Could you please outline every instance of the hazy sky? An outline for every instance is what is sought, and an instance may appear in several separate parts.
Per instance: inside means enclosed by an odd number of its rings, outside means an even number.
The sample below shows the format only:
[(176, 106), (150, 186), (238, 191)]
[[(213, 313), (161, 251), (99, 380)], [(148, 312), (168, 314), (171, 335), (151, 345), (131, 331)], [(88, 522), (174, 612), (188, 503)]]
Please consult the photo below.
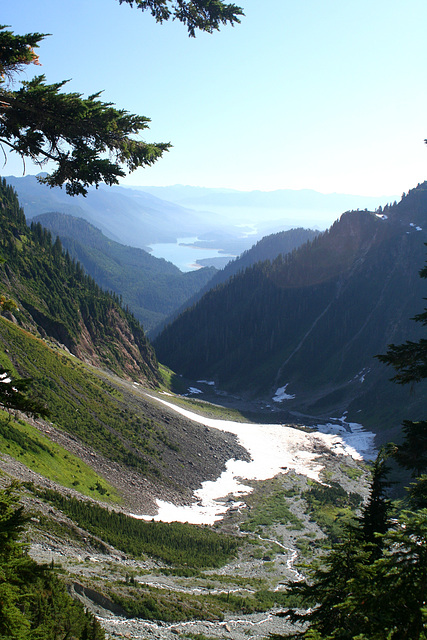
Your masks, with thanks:
[[(87, 95), (103, 89), (103, 99), (129, 111), (152, 118), (145, 140), (173, 143), (174, 148), (152, 168), (136, 171), (127, 180), (127, 184), (154, 185), (182, 184), (260, 190), (313, 188), (319, 191), (375, 195), (401, 194), (427, 177), (427, 95), (426, 42), (427, 4), (424, 0), (241, 0), (246, 15), (241, 24), (211, 35), (199, 34), (196, 39), (188, 38), (185, 27), (177, 22), (158, 26), (150, 15), (111, 0), (23, 0), (3, 3), (1, 21), (18, 33), (37, 31), (53, 34), (44, 40), (38, 52), (43, 66), (34, 68), (35, 73), (45, 73), (49, 82), (70, 79), (69, 89)], [(2, 174), (22, 175), (22, 163), (9, 161)], [(29, 164), (26, 172), (36, 172)]]

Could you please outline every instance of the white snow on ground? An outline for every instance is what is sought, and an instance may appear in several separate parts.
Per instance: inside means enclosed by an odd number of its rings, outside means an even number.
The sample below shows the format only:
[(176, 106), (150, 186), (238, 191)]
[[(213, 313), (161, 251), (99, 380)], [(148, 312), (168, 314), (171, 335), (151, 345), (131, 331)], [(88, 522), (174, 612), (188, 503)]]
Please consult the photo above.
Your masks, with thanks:
[(202, 390), (199, 389), (194, 387), (189, 387), (187, 391), (191, 394), (198, 394), (203, 393)]
[(197, 380), (198, 383), (205, 384), (211, 386), (215, 386), (215, 382), (213, 381), (201, 380)]
[(296, 395), (292, 394), (287, 394), (286, 391), (288, 384), (287, 384), (282, 387), (278, 388), (276, 391), (276, 393), (272, 399), (273, 401), (277, 402), (281, 402), (284, 400), (294, 399)]
[[(372, 458), (374, 454), (373, 442), (374, 434), (363, 430), (362, 426), (355, 423), (346, 423), (343, 416), (339, 424), (318, 425), (317, 431), (307, 432), (278, 424), (260, 424), (242, 423), (205, 417), (153, 396), (149, 396), (180, 414), (200, 424), (235, 434), (240, 444), (247, 450), (251, 457), (251, 462), (231, 459), (227, 462), (225, 470), (217, 480), (204, 482), (201, 488), (194, 493), (197, 502), (188, 506), (178, 506), (158, 500), (158, 514), (153, 519), (166, 522), (177, 521), (199, 524), (212, 524), (217, 520), (232, 506), (239, 506), (226, 499), (231, 495), (236, 496), (249, 493), (252, 489), (243, 483), (244, 480), (264, 480), (290, 470), (318, 481), (323, 467), (318, 458), (325, 447), (335, 454), (351, 455), (354, 459)], [(152, 519), (152, 515), (145, 518)]]

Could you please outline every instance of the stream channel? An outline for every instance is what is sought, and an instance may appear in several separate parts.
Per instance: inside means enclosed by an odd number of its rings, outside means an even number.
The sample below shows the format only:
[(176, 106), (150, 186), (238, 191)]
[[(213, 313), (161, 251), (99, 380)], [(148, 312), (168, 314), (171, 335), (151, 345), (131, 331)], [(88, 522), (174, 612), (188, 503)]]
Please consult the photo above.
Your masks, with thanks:
[[(350, 456), (357, 460), (370, 460), (375, 457), (374, 434), (365, 430), (360, 424), (346, 422), (345, 417), (305, 430), (277, 424), (253, 424), (208, 418), (187, 410), (171, 402), (150, 395), (151, 398), (199, 424), (236, 434), (240, 444), (249, 452), (252, 459), (248, 462), (232, 459), (227, 462), (226, 468), (217, 480), (204, 482), (201, 488), (194, 493), (194, 502), (187, 506), (179, 506), (158, 500), (158, 512), (154, 519), (159, 521), (170, 522), (176, 521), (211, 525), (222, 518), (228, 509), (240, 507), (239, 497), (252, 491), (252, 487), (244, 484), (245, 480), (264, 480), (291, 471), (314, 480), (319, 480), (323, 466), (319, 457), (326, 452)], [(114, 617), (100, 618), (102, 625), (113, 637), (170, 639), (180, 635), (185, 636), (198, 634), (218, 638), (228, 637), (234, 640), (246, 640), (250, 638), (266, 638), (270, 633), (282, 634), (296, 629), (272, 611), (235, 617), (226, 617), (222, 622), (202, 621), (190, 621), (172, 624)], [(283, 563), (286, 567), (289, 578), (297, 581), (301, 576), (293, 565), (297, 557), (297, 550), (286, 546), (277, 540), (259, 537), (264, 541), (276, 544), (283, 549)], [(152, 586), (180, 591), (178, 586), (150, 581)], [(194, 588), (186, 591), (201, 593), (200, 589)], [(135, 516), (150, 520), (154, 518), (150, 516)]]

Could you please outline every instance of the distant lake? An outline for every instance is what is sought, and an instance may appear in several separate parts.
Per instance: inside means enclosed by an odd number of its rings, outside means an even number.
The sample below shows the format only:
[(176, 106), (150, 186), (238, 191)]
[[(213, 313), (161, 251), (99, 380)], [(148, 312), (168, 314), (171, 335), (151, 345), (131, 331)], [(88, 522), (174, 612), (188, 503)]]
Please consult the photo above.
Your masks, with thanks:
[(198, 241), (198, 237), (188, 237), (184, 238), (178, 238), (175, 243), (158, 243), (150, 245), (150, 253), (155, 257), (164, 259), (171, 262), (178, 267), (181, 271), (186, 272), (200, 268), (196, 263), (198, 259), (222, 257), (227, 257), (234, 258), (235, 256), (221, 252), (217, 249), (208, 249), (195, 246), (194, 243)]

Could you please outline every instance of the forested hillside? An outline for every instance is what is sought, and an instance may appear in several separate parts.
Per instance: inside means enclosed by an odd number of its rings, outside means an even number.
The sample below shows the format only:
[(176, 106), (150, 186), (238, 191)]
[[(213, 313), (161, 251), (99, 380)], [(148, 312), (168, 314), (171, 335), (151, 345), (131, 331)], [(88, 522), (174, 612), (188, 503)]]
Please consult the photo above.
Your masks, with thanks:
[(254, 396), (272, 397), (277, 388), (287, 385), (287, 394), (297, 396), (287, 401), (287, 407), (319, 414), (346, 409), (362, 410), (358, 418), (370, 419), (374, 426), (399, 423), (401, 414), (423, 403), (423, 392), (411, 396), (399, 389), (391, 392), (387, 372), (374, 356), (385, 351), (388, 344), (419, 337), (419, 328), (409, 319), (421, 310), (425, 286), (418, 274), (424, 263), (427, 219), (427, 183), (411, 191), (400, 202), (375, 213), (364, 211), (347, 212), (326, 232), (290, 255), (259, 263), (207, 293), (199, 303), (183, 314), (156, 339), (155, 346), (159, 359), (184, 375), (216, 381), (220, 388)]
[(167, 318), (164, 323), (159, 325), (151, 335), (154, 337), (168, 324), (187, 308), (193, 305), (202, 298), (204, 294), (211, 289), (226, 281), (233, 276), (258, 262), (268, 260), (273, 260), (280, 254), (286, 255), (306, 242), (316, 237), (319, 232), (309, 229), (297, 228), (279, 232), (266, 236), (260, 240), (249, 249), (245, 251), (237, 258), (229, 263), (222, 269), (215, 273), (205, 286), (200, 289), (197, 293), (187, 300), (185, 304), (176, 312)]
[(108, 238), (98, 229), (83, 219), (57, 212), (43, 214), (34, 218), (33, 222), (39, 222), (61, 240), (63, 247), (69, 252), (70, 256), (81, 263), (85, 270), (103, 289), (114, 292), (122, 297), (124, 305), (128, 305), (148, 333), (160, 322), (183, 304), (209, 281), (217, 271), (212, 267), (183, 273), (173, 263), (155, 257), (142, 249), (121, 244)]
[(59, 238), (53, 244), (51, 234), (38, 223), (28, 228), (14, 190), (3, 180), (0, 185), (0, 256), (5, 262), (0, 271), (1, 293), (14, 300), (17, 308), (7, 312), (10, 319), (39, 336), (46, 337), (63, 345), (73, 354), (86, 361), (114, 371), (119, 374), (156, 384), (159, 377), (156, 357), (138, 321), (121, 307), (119, 298), (103, 291), (92, 278), (85, 274), (81, 265), (64, 252)]

